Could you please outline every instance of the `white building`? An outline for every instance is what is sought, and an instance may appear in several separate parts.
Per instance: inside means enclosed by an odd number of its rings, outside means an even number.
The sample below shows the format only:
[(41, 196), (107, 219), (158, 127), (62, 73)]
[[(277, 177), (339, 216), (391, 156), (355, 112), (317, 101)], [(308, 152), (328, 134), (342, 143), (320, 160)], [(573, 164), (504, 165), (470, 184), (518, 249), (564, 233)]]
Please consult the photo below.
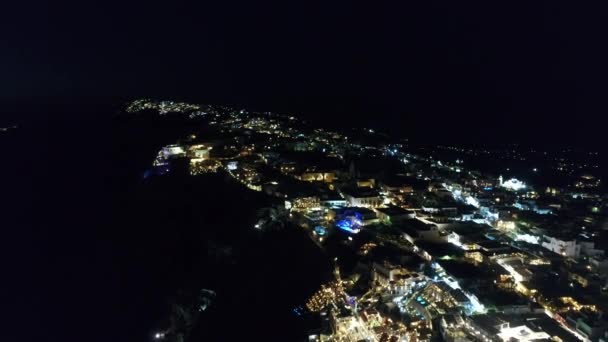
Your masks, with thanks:
[(574, 258), (579, 257), (581, 252), (581, 246), (576, 239), (566, 240), (561, 240), (561, 239), (545, 235), (544, 240), (541, 245), (545, 248), (550, 250), (563, 256)]
[(349, 204), (348, 203), (345, 199), (323, 199), (322, 201), (321, 199), (321, 204), (327, 207), (345, 207)]
[(604, 250), (599, 249), (595, 248), (595, 245), (593, 241), (579, 241), (579, 243), (581, 247), (581, 254), (587, 256), (593, 257), (600, 256), (604, 255)]
[(193, 155), (193, 157), (197, 159), (204, 160), (209, 159), (210, 155), (210, 150), (213, 148), (210, 146), (204, 145), (200, 144), (202, 145), (194, 145), (190, 147), (190, 150)]
[(181, 156), (185, 155), (185, 151), (184, 150), (181, 146), (177, 145), (170, 145), (163, 147), (162, 151), (165, 157)]
[(501, 329), (498, 335), (503, 341), (519, 341), (523, 342), (544, 340), (548, 340), (552, 337), (543, 331), (534, 331), (529, 327), (525, 325), (514, 327), (506, 327)]
[(344, 191), (342, 194), (348, 202), (350, 206), (355, 207), (361, 207), (374, 208), (383, 205), (383, 200), (381, 196), (375, 190), (363, 189), (355, 189), (353, 190)]
[(515, 178), (512, 178), (508, 180), (504, 181), (503, 180), (501, 175), (500, 178), (499, 184), (500, 186), (509, 190), (518, 191), (524, 189), (527, 187), (525, 183)]

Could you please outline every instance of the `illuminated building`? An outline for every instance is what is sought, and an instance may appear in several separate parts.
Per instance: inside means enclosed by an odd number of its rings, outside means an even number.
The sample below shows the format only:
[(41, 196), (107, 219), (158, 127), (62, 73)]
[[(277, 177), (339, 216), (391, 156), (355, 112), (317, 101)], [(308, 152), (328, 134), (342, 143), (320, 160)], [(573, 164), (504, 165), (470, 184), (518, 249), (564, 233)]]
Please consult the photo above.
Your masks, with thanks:
[(469, 314), (472, 310), (471, 302), (464, 292), (460, 289), (455, 289), (450, 286), (444, 281), (437, 282), (434, 282), (425, 288), (424, 292), (425, 298), (434, 303), (437, 302), (441, 302), (449, 308), (464, 308)]
[(525, 183), (515, 178), (512, 178), (508, 180), (503, 182), (502, 179), (502, 175), (501, 178), (500, 186), (509, 190), (517, 191), (525, 189), (527, 187)]
[(190, 146), (189, 151), (192, 156), (193, 159), (201, 160), (205, 160), (210, 158), (210, 152), (212, 148), (212, 147), (207, 145), (201, 144), (197, 145), (194, 145)]
[(550, 338), (550, 335), (543, 331), (534, 331), (529, 327), (525, 325), (513, 327), (507, 327), (501, 328), (500, 332), (497, 335), (504, 341), (518, 341), (525, 342), (529, 341), (546, 340)]
[(292, 200), (292, 209), (294, 210), (303, 211), (307, 210), (320, 209), (321, 207), (320, 201), (318, 197), (314, 196), (309, 196), (311, 197), (302, 197), (296, 198)]
[(608, 322), (602, 318), (602, 315), (596, 311), (594, 306), (583, 306), (579, 304), (571, 298), (567, 297), (561, 299), (569, 305), (574, 306), (574, 309), (562, 314), (565, 318), (565, 324), (575, 331), (576, 333), (589, 340), (598, 341), (604, 335), (608, 327)]
[(588, 174), (585, 174), (580, 177), (578, 181), (575, 182), (574, 186), (577, 188), (590, 188), (590, 189), (599, 187), (600, 183), (600, 179)]
[(547, 187), (545, 193), (552, 196), (556, 196), (560, 194), (560, 190), (554, 187)]
[(348, 190), (343, 190), (342, 193), (344, 197), (349, 203), (350, 206), (357, 207), (369, 207), (374, 208), (382, 205), (383, 201), (377, 191), (369, 189), (350, 189)]
[(185, 156), (186, 152), (185, 151), (181, 146), (177, 145), (168, 145), (164, 147), (163, 147), (162, 151), (165, 156), (168, 157), (172, 157)]
[(358, 212), (352, 212), (352, 215), (347, 215), (336, 222), (336, 226), (341, 229), (350, 233), (358, 233), (360, 230), (360, 228), (363, 224), (362, 219), (362, 215)]
[(531, 210), (537, 213), (537, 214), (544, 215), (552, 214), (553, 212), (553, 208), (546, 206), (538, 206), (535, 201), (531, 200), (526, 200), (528, 201), (519, 201), (514, 204), (514, 208), (515, 207), (521, 210)]
[(325, 235), (325, 227), (327, 226), (326, 213), (324, 209), (311, 209), (302, 212), (301, 216), (301, 220), (299, 220), (299, 223), (304, 226), (311, 227), (315, 227), (323, 230), (318, 231), (313, 230), (313, 234), (320, 236)]
[(516, 282), (516, 290), (523, 294), (527, 296), (531, 296), (535, 295), (538, 291), (534, 286), (533, 284), (527, 281)]
[(586, 277), (576, 273), (570, 272), (569, 274), (569, 278), (571, 281), (575, 281), (581, 285), (583, 287), (585, 287), (589, 286), (589, 281)]
[(348, 203), (345, 199), (339, 198), (326, 198), (328, 199), (323, 199), (321, 200), (321, 204), (327, 207), (344, 207), (348, 205)]
[(477, 263), (479, 263), (483, 262), (484, 258), (483, 254), (481, 252), (477, 251), (474, 251), (470, 252), (466, 252), (465, 254), (465, 258), (473, 261)]
[(468, 336), (465, 330), (464, 321), (460, 315), (454, 314), (449, 314), (447, 315), (443, 315), (440, 321), (440, 331), (443, 338), (446, 342), (464, 342), (469, 341)]
[(221, 167), (221, 163), (219, 161), (207, 159), (196, 159), (192, 158), (194, 159), (190, 159), (189, 167), (189, 171), (191, 175), (195, 175), (205, 173), (216, 172)]
[(518, 282), (528, 281), (532, 278), (533, 274), (529, 269), (527, 269), (521, 257), (516, 256), (514, 257), (509, 257), (501, 258), (497, 259), (497, 263), (510, 273), (510, 275)]
[(336, 340), (353, 341), (364, 341), (369, 340), (373, 335), (358, 316), (352, 315), (348, 310), (331, 310), (331, 325), (335, 336), (340, 337)]
[(286, 174), (290, 174), (294, 172), (295, 172), (296, 166), (296, 164), (292, 162), (286, 162), (279, 165), (279, 169), (282, 173)]
[(391, 206), (386, 208), (376, 208), (374, 209), (380, 221), (388, 224), (400, 221), (407, 219), (412, 219), (416, 217), (416, 215), (414, 211), (402, 209), (401, 207)]
[(443, 242), (445, 239), (441, 232), (436, 224), (426, 223), (418, 219), (409, 219), (401, 222), (397, 227), (402, 233), (403, 238), (413, 243), (418, 240), (430, 242)]
[(311, 182), (315, 181), (320, 182), (325, 182), (330, 183), (335, 181), (336, 180), (336, 176), (334, 172), (305, 172), (300, 175), (297, 178), (303, 181), (307, 181)]
[(497, 223), (497, 229), (507, 232), (511, 231), (515, 229), (515, 222), (513, 221), (499, 220)]
[(414, 272), (411, 272), (401, 266), (395, 265), (387, 261), (381, 263), (373, 262), (372, 265), (372, 278), (379, 282), (379, 283), (383, 285), (387, 285), (392, 282), (402, 281), (405, 284), (411, 284), (414, 282), (422, 280), (422, 277), (418, 274)]
[(211, 160), (210, 155), (211, 146), (202, 144), (189, 146), (187, 154), (190, 156), (190, 174), (193, 175), (210, 172), (216, 172), (221, 166), (220, 161)]
[(539, 244), (541, 240), (542, 239), (538, 236), (533, 235), (524, 233), (519, 233), (515, 235), (514, 240), (517, 241), (522, 241), (533, 244)]
[(450, 204), (443, 204), (443, 205), (439, 203), (433, 204), (431, 202), (430, 206), (429, 204), (423, 204), (421, 207), (422, 211), (426, 213), (433, 214), (439, 214), (448, 216), (452, 217), (457, 215), (458, 209), (454, 206)]
[(238, 167), (238, 162), (236, 161), (229, 161), (226, 165), (227, 170), (232, 171), (237, 169)]
[(375, 212), (372, 210), (367, 208), (351, 207), (342, 207), (338, 208), (332, 208), (328, 210), (328, 219), (337, 221), (335, 222), (343, 221), (354, 222), (353, 219), (356, 219), (359, 225), (363, 226), (379, 222)]
[(370, 189), (375, 187), (375, 180), (372, 178), (368, 179), (358, 179), (357, 182), (357, 187), (364, 188), (370, 188)]
[(559, 238), (545, 235), (543, 241), (541, 245), (545, 248), (550, 250), (563, 256), (574, 258), (579, 257), (581, 249), (581, 245), (574, 239), (563, 240)]
[(482, 314), (484, 315), (476, 315), (467, 317), (466, 322), (467, 328), (471, 331), (476, 335), (482, 337), (484, 341), (503, 341), (498, 335), (503, 329), (508, 329), (510, 324), (506, 321), (494, 315)]

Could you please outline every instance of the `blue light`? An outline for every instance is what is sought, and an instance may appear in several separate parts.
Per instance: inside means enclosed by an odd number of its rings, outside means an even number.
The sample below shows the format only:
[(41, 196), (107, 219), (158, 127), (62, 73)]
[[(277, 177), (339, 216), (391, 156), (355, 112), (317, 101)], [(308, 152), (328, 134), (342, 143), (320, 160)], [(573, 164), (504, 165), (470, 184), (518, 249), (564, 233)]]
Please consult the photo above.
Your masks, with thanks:
[(348, 220), (344, 219), (346, 220), (341, 220), (336, 223), (336, 226), (341, 229), (347, 231), (351, 233), (358, 233), (359, 231), (359, 229), (358, 228), (354, 228), (353, 225), (352, 221)]
[(337, 222), (336, 225), (341, 228), (351, 228), (352, 223), (351, 222), (350, 220), (341, 220)]
[(322, 226), (316, 226), (314, 229), (316, 233), (320, 236), (324, 236), (326, 233), (326, 229)]
[(362, 226), (362, 216), (361, 214), (357, 212), (353, 212), (353, 215), (349, 215), (347, 216), (343, 219), (339, 220), (336, 222), (336, 226), (343, 230), (347, 231), (351, 233), (357, 233), (360, 231), (359, 227)]

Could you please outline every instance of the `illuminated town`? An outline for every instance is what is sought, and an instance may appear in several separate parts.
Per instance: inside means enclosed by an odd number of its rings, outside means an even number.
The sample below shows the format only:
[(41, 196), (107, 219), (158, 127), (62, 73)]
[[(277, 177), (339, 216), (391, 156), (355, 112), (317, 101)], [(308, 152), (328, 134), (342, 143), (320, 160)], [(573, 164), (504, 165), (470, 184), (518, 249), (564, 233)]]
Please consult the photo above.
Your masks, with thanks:
[[(273, 198), (278, 204), (250, 226), (261, 234), (287, 222), (299, 227), (332, 260), (332, 278), (310, 290), (310, 297), (293, 311), (298, 315), (318, 317), (318, 325), (302, 333), (308, 341), (524, 341), (541, 340), (564, 341), (607, 341), (608, 320), (603, 316), (608, 310), (608, 260), (599, 237), (608, 227), (606, 199), (593, 151), (580, 158), (567, 158), (570, 154), (518, 148), (500, 150), (463, 148), (451, 146), (415, 147), (403, 139), (395, 141), (373, 128), (339, 131), (313, 127), (294, 116), (264, 112), (260, 113), (223, 106), (197, 105), (167, 101), (137, 100), (126, 106), (130, 116), (146, 112), (166, 116), (180, 116), (200, 123), (202, 129), (161, 148), (144, 175), (145, 179), (179, 173), (189, 175), (221, 174), (252, 191)], [(518, 161), (519, 169), (480, 170), (468, 161), (478, 157)], [(568, 180), (559, 184), (546, 184), (537, 180), (550, 172)], [(173, 341), (176, 333), (169, 328), (153, 335), (155, 340)]]

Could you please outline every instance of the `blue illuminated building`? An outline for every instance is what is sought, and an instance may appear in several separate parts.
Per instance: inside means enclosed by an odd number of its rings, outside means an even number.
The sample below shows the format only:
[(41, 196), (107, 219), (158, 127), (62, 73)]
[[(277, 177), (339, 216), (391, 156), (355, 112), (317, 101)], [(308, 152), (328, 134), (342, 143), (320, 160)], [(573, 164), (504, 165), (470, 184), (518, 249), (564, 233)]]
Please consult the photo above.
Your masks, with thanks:
[(357, 212), (353, 212), (353, 215), (348, 216), (343, 219), (337, 221), (336, 224), (337, 227), (350, 233), (358, 233), (361, 229), (359, 228), (362, 224), (362, 216), (361, 214)]

